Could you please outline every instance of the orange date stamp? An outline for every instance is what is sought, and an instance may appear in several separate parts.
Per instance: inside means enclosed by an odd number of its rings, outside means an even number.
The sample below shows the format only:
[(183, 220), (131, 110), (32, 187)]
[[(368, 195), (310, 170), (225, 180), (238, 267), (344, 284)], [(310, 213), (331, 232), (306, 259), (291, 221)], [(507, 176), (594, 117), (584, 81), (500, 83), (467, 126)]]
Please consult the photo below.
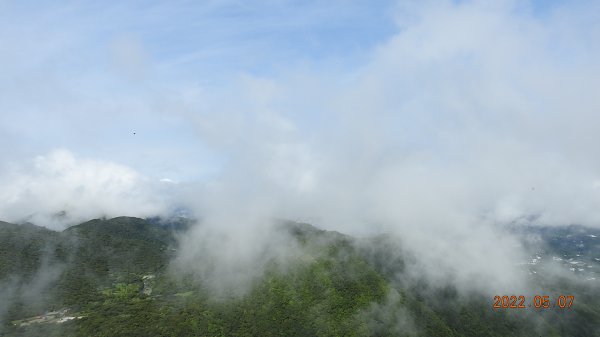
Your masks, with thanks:
[(571, 308), (574, 302), (575, 297), (572, 295), (560, 295), (552, 299), (547, 295), (536, 295), (528, 299), (526, 296), (521, 295), (517, 296), (513, 295), (509, 296), (506, 295), (502, 296), (494, 296), (492, 309), (523, 309), (527, 308), (542, 309), (548, 309), (552, 308), (567, 309)]

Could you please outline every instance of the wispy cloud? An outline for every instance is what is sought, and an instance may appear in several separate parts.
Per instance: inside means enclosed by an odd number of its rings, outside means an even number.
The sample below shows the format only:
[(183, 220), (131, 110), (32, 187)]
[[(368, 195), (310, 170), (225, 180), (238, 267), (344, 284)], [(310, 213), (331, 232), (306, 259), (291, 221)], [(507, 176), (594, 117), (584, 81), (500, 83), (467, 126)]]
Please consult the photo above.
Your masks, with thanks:
[[(320, 73), (308, 67), (271, 77), (247, 77), (227, 90), (235, 100), (230, 101), (206, 91), (195, 98), (205, 106), (188, 114), (205, 141), (227, 155), (227, 163), (217, 182), (198, 192), (197, 204), (208, 224), (234, 235), (254, 220), (243, 209), (251, 208), (253, 216), (275, 215), (295, 219), (310, 219), (326, 227), (349, 231), (383, 231), (396, 233), (419, 258), (426, 273), (440, 281), (454, 275), (456, 282), (471, 287), (511, 287), (522, 283), (514, 268), (522, 253), (517, 242), (497, 226), (535, 217), (538, 224), (552, 225), (578, 223), (597, 227), (600, 222), (600, 191), (595, 188), (600, 166), (594, 149), (599, 140), (594, 128), (599, 121), (595, 89), (598, 85), (598, 47), (588, 37), (600, 34), (593, 17), (584, 15), (591, 7), (557, 8), (541, 17), (511, 1), (492, 5), (482, 2), (439, 2), (412, 5), (399, 12), (400, 32), (373, 50), (368, 61), (359, 68)], [(209, 216), (216, 210), (241, 212), (240, 220), (223, 222)], [(574, 39), (556, 33), (566, 24), (572, 32), (583, 32)], [(584, 13), (577, 20), (571, 11)]]

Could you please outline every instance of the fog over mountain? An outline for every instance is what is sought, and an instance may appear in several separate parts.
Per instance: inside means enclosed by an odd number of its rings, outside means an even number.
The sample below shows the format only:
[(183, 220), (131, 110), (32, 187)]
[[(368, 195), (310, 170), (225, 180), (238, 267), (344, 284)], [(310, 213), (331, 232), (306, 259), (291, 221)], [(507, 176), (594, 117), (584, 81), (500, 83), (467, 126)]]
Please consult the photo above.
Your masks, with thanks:
[[(272, 218), (309, 222), (321, 228), (359, 236), (386, 233), (415, 258), (415, 280), (424, 275), (434, 284), (449, 284), (487, 294), (530, 289), (517, 264), (527, 258), (526, 248), (505, 226), (528, 224), (547, 226), (577, 224), (600, 229), (600, 132), (600, 102), (597, 97), (600, 79), (600, 4), (593, 1), (501, 1), (396, 1), (374, 5), (360, 1), (328, 3), (256, 2), (159, 3), (151, 5), (88, 2), (38, 5), (26, 2), (0, 2), (0, 63), (5, 65), (0, 78), (0, 156), (0, 219), (12, 222), (30, 222), (57, 230), (98, 217), (168, 215), (182, 207), (201, 222), (182, 239), (176, 262), (209, 278), (214, 285), (243, 288), (240, 282), (259, 276), (273, 257), (284, 259), (296, 248), (270, 231)], [(207, 255), (219, 261), (210, 271), (197, 262)]]

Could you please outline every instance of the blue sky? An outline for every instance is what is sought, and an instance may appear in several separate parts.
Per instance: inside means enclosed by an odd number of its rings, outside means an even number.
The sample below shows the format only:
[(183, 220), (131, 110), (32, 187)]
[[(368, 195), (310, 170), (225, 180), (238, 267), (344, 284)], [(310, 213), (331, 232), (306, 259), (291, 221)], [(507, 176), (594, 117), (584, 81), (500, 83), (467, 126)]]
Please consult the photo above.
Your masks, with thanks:
[[(6, 68), (3, 131), (16, 138), (9, 152), (18, 149), (30, 156), (57, 147), (65, 147), (83, 155), (114, 159), (134, 164), (150, 175), (171, 174), (180, 175), (178, 179), (197, 178), (203, 171), (197, 168), (182, 172), (160, 172), (161, 168), (172, 166), (174, 161), (183, 160), (178, 166), (200, 165), (214, 159), (193, 136), (185, 122), (165, 115), (176, 115), (177, 111), (156, 115), (152, 100), (160, 101), (166, 93), (182, 91), (182, 88), (225, 87), (242, 75), (268, 76), (304, 67), (319, 71), (333, 66), (342, 69), (360, 65), (372, 47), (382, 42), (395, 31), (390, 3), (381, 2), (375, 7), (366, 2), (330, 2), (324, 5), (318, 2), (175, 1), (171, 2), (94, 2), (79, 1), (51, 3), (20, 2), (2, 2), (4, 61)], [(150, 162), (151, 167), (136, 164), (142, 160), (148, 165), (148, 158), (162, 147), (161, 160)], [(37, 127), (30, 124), (43, 120), (45, 125)], [(97, 101), (114, 107), (94, 106)], [(133, 131), (137, 131), (135, 141), (130, 136)], [(6, 150), (1, 154), (8, 156), (12, 155)], [(142, 110), (132, 114), (131, 109)]]
[[(183, 75), (180, 68), (189, 68), (205, 77), (223, 77), (235, 72), (248, 71), (260, 73), (273, 71), (270, 68), (304, 60), (312, 62), (329, 58), (345, 59), (351, 54), (360, 53), (381, 42), (396, 31), (391, 10), (393, 3), (382, 1), (375, 6), (366, 1), (361, 2), (341, 1), (322, 2), (264, 1), (228, 1), (118, 2), (81, 2), (77, 1), (49, 8), (43, 4), (7, 3), (8, 12), (15, 25), (40, 28), (41, 35), (71, 38), (83, 48), (78, 51), (82, 56), (90, 52), (105, 54), (106, 45), (123, 34), (130, 34), (143, 43), (148, 56), (167, 70)], [(97, 55), (97, 61), (102, 61), (102, 55)]]
[[(9, 186), (0, 197), (6, 199), (0, 214), (16, 218), (45, 209), (63, 208), (84, 192), (103, 200), (122, 194), (142, 204), (161, 204), (149, 196), (163, 178), (180, 184), (176, 203), (184, 201), (204, 210), (234, 202), (244, 204), (259, 203), (269, 213), (325, 219), (330, 223), (429, 221), (431, 203), (449, 203), (448, 212), (464, 211), (472, 216), (507, 221), (528, 213), (545, 213), (550, 224), (572, 219), (595, 224), (600, 217), (594, 210), (599, 199), (600, 159), (594, 152), (599, 140), (596, 91), (599, 75), (599, 5), (593, 1), (338, 1), (73, 1), (51, 2), (0, 1), (0, 132), (4, 141), (0, 145), (0, 180)], [(421, 191), (403, 216), (386, 203), (391, 194), (408, 201), (414, 190)], [(64, 181), (66, 194), (50, 206), (42, 202), (55, 193), (53, 181)], [(25, 205), (31, 196), (40, 202), (20, 212), (10, 205)], [(88, 206), (101, 212), (120, 213), (103, 203)], [(577, 195), (579, 207), (559, 206)], [(81, 176), (106, 181), (105, 187), (87, 182)], [(115, 171), (132, 178), (126, 182), (105, 178), (120, 176)], [(218, 206), (205, 199), (210, 194), (222, 201)], [(530, 199), (531, 187), (540, 185), (537, 195)]]
[[(214, 88), (229, 88), (241, 75), (275, 78), (306, 72), (315, 73), (322, 72), (324, 77), (339, 77), (354, 73), (370, 62), (374, 50), (400, 31), (405, 23), (414, 19), (410, 9), (414, 2), (373, 1), (152, 1), (109, 2), (79, 1), (50, 2), (4, 1), (0, 4), (5, 72), (4, 89), (2, 130), (15, 141), (1, 153), (8, 158), (15, 151), (31, 156), (58, 147), (66, 147), (85, 156), (95, 156), (122, 161), (152, 175), (170, 174), (179, 179), (192, 179), (204, 175), (202, 168), (173, 173), (164, 168), (181, 159), (179, 166), (212, 166), (219, 161), (195, 137), (184, 120), (164, 115), (176, 115), (178, 111), (155, 115), (158, 105), (164, 104), (165, 92), (177, 95), (186, 90), (221, 91)], [(544, 16), (561, 2), (540, 1), (529, 4), (534, 9), (524, 9)], [(138, 141), (128, 137), (136, 128)], [(162, 157), (166, 163), (148, 159), (155, 156)], [(182, 150), (167, 157), (174, 146)], [(32, 126), (37, 121), (43, 121), (43, 127)], [(97, 105), (114, 105), (109, 109)]]

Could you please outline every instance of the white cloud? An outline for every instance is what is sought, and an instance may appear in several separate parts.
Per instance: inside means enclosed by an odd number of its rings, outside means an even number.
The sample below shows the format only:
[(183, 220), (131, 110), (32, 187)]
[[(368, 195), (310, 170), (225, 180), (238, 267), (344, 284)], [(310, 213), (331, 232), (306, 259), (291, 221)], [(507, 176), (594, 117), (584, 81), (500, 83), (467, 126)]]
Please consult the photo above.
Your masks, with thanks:
[[(600, 158), (597, 154), (600, 103), (595, 92), (600, 85), (600, 50), (589, 36), (599, 37), (600, 31), (587, 15), (582, 21), (558, 8), (543, 17), (533, 15), (530, 8), (511, 1), (490, 5), (483, 1), (449, 2), (417, 3), (397, 17), (402, 24), (399, 33), (374, 50), (369, 61), (360, 68), (333, 73), (301, 69), (302, 75), (291, 70), (269, 79), (245, 80), (224, 90), (236, 97), (235, 101), (224, 100), (204, 91), (201, 112), (190, 114), (201, 135), (227, 155), (226, 167), (215, 183), (198, 192), (202, 210), (234, 212), (249, 206), (255, 213), (240, 212), (238, 219), (227, 221), (227, 233), (244, 235), (258, 219), (272, 215), (295, 219), (316, 219), (319, 225), (347, 232), (384, 231), (395, 233), (418, 258), (425, 272), (435, 280), (447, 279), (450, 273), (459, 284), (484, 289), (522, 286), (523, 279), (513, 266), (524, 252), (516, 241), (497, 226), (533, 216), (539, 224), (556, 225), (575, 223), (600, 226), (600, 193), (591, 187), (600, 174)], [(564, 24), (576, 35), (575, 40), (557, 33)], [(570, 8), (587, 13), (594, 5)], [(244, 242), (245, 245), (264, 244), (261, 240)], [(207, 221), (219, 229), (219, 221)]]
[[(0, 192), (0, 218), (6, 221), (27, 221), (54, 229), (61, 229), (68, 225), (103, 216), (149, 216), (161, 214), (167, 209), (166, 201), (158, 189), (137, 172), (127, 167), (113, 163), (87, 159), (79, 159), (67, 150), (55, 150), (47, 155), (36, 157), (31, 163), (14, 165), (6, 169), (0, 177), (0, 185), (3, 187)], [(63, 216), (59, 215), (62, 211), (67, 212)]]

